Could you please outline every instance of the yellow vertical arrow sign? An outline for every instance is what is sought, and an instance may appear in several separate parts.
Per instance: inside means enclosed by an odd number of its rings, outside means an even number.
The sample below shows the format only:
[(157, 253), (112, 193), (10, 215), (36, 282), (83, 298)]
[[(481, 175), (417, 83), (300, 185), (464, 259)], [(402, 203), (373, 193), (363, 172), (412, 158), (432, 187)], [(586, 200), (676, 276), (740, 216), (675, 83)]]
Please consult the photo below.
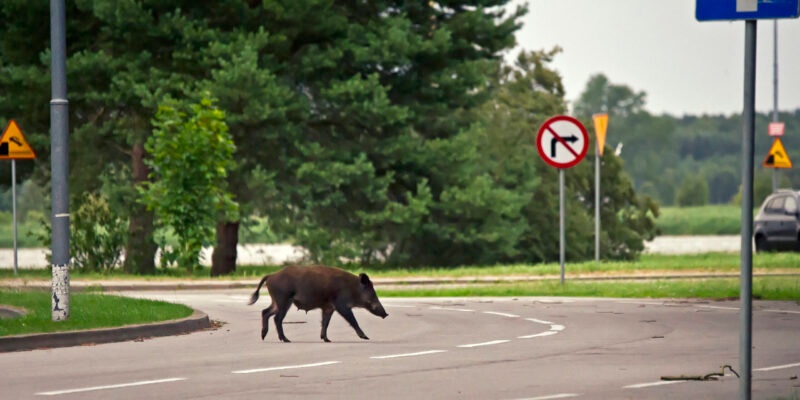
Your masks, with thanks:
[(764, 167), (773, 168), (792, 168), (792, 164), (784, 147), (780, 139), (781, 138), (776, 137), (767, 155), (762, 164)]
[(608, 120), (608, 114), (603, 113), (601, 114), (593, 114), (593, 120), (597, 141), (598, 150), (601, 157), (602, 156), (605, 144), (606, 135)]

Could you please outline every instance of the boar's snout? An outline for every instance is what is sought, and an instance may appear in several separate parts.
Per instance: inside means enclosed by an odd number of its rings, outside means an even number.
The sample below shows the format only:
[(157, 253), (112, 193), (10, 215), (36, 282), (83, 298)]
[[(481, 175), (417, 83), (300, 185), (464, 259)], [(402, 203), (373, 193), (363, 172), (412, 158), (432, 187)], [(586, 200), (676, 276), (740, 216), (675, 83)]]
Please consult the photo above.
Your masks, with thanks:
[(377, 316), (383, 318), (381, 319), (385, 318), (389, 315), (388, 314), (383, 307), (379, 302), (371, 302), (367, 308), (370, 313)]

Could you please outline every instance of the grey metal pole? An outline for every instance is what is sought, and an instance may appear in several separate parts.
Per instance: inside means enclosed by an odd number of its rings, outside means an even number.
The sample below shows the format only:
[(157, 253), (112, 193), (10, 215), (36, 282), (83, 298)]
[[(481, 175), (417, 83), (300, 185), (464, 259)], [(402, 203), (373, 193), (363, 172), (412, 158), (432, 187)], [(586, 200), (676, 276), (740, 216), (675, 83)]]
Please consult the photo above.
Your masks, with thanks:
[[(778, 38), (777, 29), (777, 20), (773, 20), (773, 25), (773, 121), (778, 122), (778, 71), (778, 47), (777, 42)], [(772, 184), (773, 192), (778, 189), (778, 185), (777, 168), (772, 168)]]
[(564, 177), (564, 169), (559, 169), (559, 220), (560, 224), (559, 237), (559, 249), (560, 271), (560, 281), (563, 286), (565, 280), (565, 222)]
[(778, 21), (774, 19), (773, 24), (773, 122), (779, 122), (778, 97), (778, 27), (777, 25)]
[(52, 256), (52, 290), (51, 315), (53, 321), (66, 320), (69, 316), (69, 203), (68, 174), (68, 107), (66, 77), (66, 21), (65, 0), (50, 0), (51, 36), (51, 89), (52, 97), (50, 102), (51, 132), (51, 168), (52, 242), (51, 246)]
[(13, 233), (13, 261), (14, 275), (18, 275), (18, 245), (17, 241), (18, 235), (17, 214), (16, 207), (16, 166), (15, 161), (17, 160), (12, 159), (12, 204)]
[(747, 20), (745, 28), (744, 97), (742, 147), (743, 166), (742, 177), (741, 234), (740, 315), (740, 342), (739, 355), (740, 377), (739, 393), (741, 400), (749, 400), (751, 396), (752, 314), (752, 261), (753, 189), (754, 164), (755, 102), (756, 42), (756, 34), (757, 24), (756, 20)]
[(599, 146), (599, 141), (596, 146), (595, 157), (595, 261), (599, 261), (600, 249), (600, 158), (598, 146)]

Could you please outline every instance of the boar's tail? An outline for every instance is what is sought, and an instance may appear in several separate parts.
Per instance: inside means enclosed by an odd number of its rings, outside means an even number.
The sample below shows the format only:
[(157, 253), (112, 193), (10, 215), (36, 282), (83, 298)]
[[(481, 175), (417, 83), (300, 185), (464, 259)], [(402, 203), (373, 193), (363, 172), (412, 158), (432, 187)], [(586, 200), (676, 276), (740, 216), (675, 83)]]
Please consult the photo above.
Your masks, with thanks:
[(251, 296), (250, 301), (249, 299), (248, 305), (252, 305), (253, 304), (257, 301), (259, 297), (259, 293), (261, 288), (268, 279), (270, 275), (267, 275), (262, 278), (257, 288)]

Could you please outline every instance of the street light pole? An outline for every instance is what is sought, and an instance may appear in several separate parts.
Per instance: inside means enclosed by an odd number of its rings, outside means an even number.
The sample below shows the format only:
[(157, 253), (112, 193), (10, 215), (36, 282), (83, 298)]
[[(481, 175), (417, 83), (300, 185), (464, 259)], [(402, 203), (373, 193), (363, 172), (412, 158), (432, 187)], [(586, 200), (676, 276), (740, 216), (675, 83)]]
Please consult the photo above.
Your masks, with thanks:
[(50, 0), (51, 36), (51, 99), (50, 103), (51, 157), (51, 202), (52, 214), (51, 218), (52, 236), (51, 250), (52, 254), (52, 289), (51, 316), (53, 321), (67, 320), (69, 316), (69, 194), (68, 183), (68, 107), (66, 77), (66, 55), (65, 0)]

